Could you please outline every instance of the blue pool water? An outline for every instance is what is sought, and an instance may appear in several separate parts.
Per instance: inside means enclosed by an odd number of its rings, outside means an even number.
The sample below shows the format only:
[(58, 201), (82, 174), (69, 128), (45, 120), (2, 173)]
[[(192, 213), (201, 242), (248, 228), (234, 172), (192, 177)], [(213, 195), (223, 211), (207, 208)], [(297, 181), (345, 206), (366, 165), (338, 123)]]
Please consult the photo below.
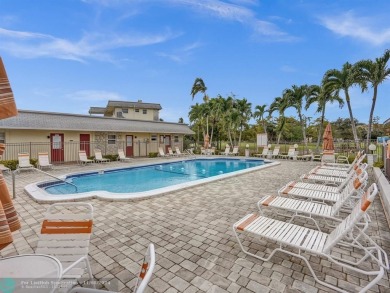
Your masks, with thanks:
[(93, 172), (85, 174), (68, 175), (66, 181), (76, 185), (77, 189), (72, 185), (64, 183), (53, 182), (40, 184), (39, 187), (44, 188), (47, 193), (52, 194), (66, 194), (83, 193), (93, 191), (105, 191), (115, 193), (130, 193), (146, 191), (165, 187), (202, 179), (246, 169), (260, 166), (265, 164), (263, 160), (218, 158), (216, 159), (199, 159), (136, 167), (112, 170), (106, 170), (103, 172)]

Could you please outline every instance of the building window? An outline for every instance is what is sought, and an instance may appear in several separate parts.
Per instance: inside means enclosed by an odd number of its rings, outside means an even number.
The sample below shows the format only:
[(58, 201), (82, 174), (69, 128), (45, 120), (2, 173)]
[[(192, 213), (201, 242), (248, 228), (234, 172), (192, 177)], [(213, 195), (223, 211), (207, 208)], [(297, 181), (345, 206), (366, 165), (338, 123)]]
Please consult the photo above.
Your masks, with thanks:
[(126, 108), (124, 109), (122, 109), (122, 113), (128, 113), (128, 109)]
[(117, 118), (124, 118), (124, 117), (122, 113), (123, 112), (117, 112), (116, 114)]
[(108, 144), (116, 144), (116, 135), (108, 135), (107, 140), (108, 140)]
[(152, 134), (151, 137), (151, 141), (157, 141), (157, 135), (156, 134)]
[(147, 114), (147, 109), (143, 109), (143, 114)]
[(5, 143), (5, 133), (4, 132), (0, 132), (0, 143)]
[(175, 143), (179, 142), (179, 136), (174, 136), (174, 141)]
[(135, 109), (135, 112), (138, 113), (139, 111), (139, 109)]

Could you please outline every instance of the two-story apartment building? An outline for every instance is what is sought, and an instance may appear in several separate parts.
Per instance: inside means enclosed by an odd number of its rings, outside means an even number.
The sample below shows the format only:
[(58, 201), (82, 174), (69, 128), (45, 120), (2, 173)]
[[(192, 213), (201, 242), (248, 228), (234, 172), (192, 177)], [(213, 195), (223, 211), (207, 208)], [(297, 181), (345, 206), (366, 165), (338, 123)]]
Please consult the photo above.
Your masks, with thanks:
[(38, 111), (18, 110), (18, 116), (0, 120), (0, 142), (6, 143), (7, 147), (3, 159), (15, 159), (18, 152), (29, 152), (32, 158), (36, 158), (39, 151), (48, 151), (53, 162), (64, 162), (77, 160), (78, 150), (86, 150), (87, 155), (93, 156), (95, 147), (99, 149), (105, 154), (116, 154), (118, 148), (122, 148), (129, 157), (147, 156), (151, 152), (158, 152), (158, 147), (162, 145), (166, 152), (169, 146), (177, 146), (182, 150), (184, 135), (190, 135), (194, 132), (185, 124), (160, 121), (159, 114), (161, 108), (160, 104), (122, 101), (108, 101), (106, 108), (91, 107), (88, 115), (84, 115)]

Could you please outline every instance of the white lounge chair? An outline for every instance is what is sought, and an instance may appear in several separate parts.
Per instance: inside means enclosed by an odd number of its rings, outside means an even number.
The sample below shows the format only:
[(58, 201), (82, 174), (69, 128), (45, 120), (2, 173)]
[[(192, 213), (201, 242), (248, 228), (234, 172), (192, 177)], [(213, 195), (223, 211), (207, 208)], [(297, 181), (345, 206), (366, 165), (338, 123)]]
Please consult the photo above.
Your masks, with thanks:
[(357, 163), (359, 163), (359, 159), (361, 163), (362, 162), (361, 157), (363, 156), (365, 157), (366, 155), (363, 150), (357, 153), (354, 160), (351, 164), (339, 163), (325, 163), (321, 165), (324, 168), (348, 168), (353, 165)]
[(196, 154), (194, 153), (192, 148), (188, 149), (185, 150), (185, 151), (188, 155), (192, 156), (196, 156)]
[(225, 151), (220, 153), (222, 155), (226, 155), (226, 156), (230, 154), (230, 147), (231, 146), (227, 145), (226, 144)]
[(285, 159), (294, 159), (296, 156), (296, 151), (294, 146), (290, 146), (288, 150), (288, 153), (284, 155), (279, 155), (280, 158)]
[(327, 176), (340, 177), (346, 177), (351, 173), (360, 168), (361, 170), (365, 170), (366, 169), (368, 165), (364, 163), (364, 164), (359, 165), (355, 164), (353, 167), (346, 169), (342, 170), (336, 169), (323, 169), (319, 166), (309, 171), (308, 174), (323, 175)]
[(365, 170), (360, 176), (350, 181), (344, 189), (340, 192), (332, 192), (315, 190), (307, 189), (289, 185), (281, 188), (278, 191), (279, 196), (290, 197), (296, 197), (306, 199), (313, 201), (322, 202), (329, 202), (333, 204), (340, 200), (340, 198), (347, 196), (351, 198), (354, 194), (359, 195), (359, 193), (366, 184), (367, 183), (368, 175)]
[(30, 162), (30, 155), (27, 153), (18, 153), (18, 162), (17, 169), (18, 171), (23, 170), (29, 170), (34, 169), (34, 167)]
[(99, 163), (103, 163), (110, 162), (110, 160), (102, 157), (102, 154), (100, 149), (96, 149), (94, 150), (95, 156), (95, 162)]
[(39, 169), (48, 168), (52, 168), (53, 166), (50, 162), (48, 152), (42, 152), (38, 153), (38, 162), (37, 166)]
[[(362, 283), (363, 289), (358, 284), (353, 288), (353, 292), (365, 292), (381, 280), (386, 270), (390, 269), (387, 253), (380, 247), (363, 231), (356, 225), (367, 215), (366, 211), (370, 206), (378, 192), (375, 182), (369, 189), (367, 194), (358, 201), (350, 215), (340, 222), (332, 232), (328, 234), (320, 231), (255, 214), (248, 214), (233, 225), (233, 231), (243, 252), (262, 261), (269, 261), (274, 254), (279, 251), (300, 259), (304, 261), (308, 267), (316, 282), (339, 292), (346, 292), (345, 290), (324, 280), (319, 279), (311, 265), (306, 252), (317, 257), (314, 257), (317, 261), (319, 256), (333, 264), (338, 265), (347, 270), (353, 271), (371, 278)], [(253, 252), (254, 246), (250, 248), (252, 252), (244, 248), (244, 244), (239, 237), (241, 235), (248, 235), (255, 239), (262, 239), (276, 242), (277, 245), (267, 258)], [(354, 258), (342, 258), (338, 256), (338, 250), (339, 246), (346, 247), (350, 247), (354, 254)], [(267, 245), (267, 252), (271, 247)], [(245, 243), (251, 243), (246, 240)]]
[(271, 158), (275, 159), (279, 157), (280, 147), (281, 146), (275, 146), (271, 155)]
[(79, 153), (79, 164), (81, 165), (85, 165), (89, 163), (93, 163), (94, 161), (90, 159), (89, 160), (86, 154), (86, 151), (84, 150), (80, 150)]
[(132, 158), (126, 157), (123, 150), (122, 149), (118, 149), (118, 161), (125, 162), (129, 162), (133, 160)]
[[(282, 215), (291, 217), (290, 223), (296, 217), (302, 217), (313, 220), (318, 230), (321, 230), (315, 218), (312, 217), (321, 218), (327, 220), (339, 220), (339, 214), (342, 208), (351, 208), (351, 200), (353, 196), (357, 196), (363, 192), (363, 188), (366, 184), (368, 176), (366, 172), (365, 178), (361, 178), (354, 182), (352, 182), (340, 193), (338, 198), (333, 205), (329, 205), (310, 200), (308, 201), (304, 199), (298, 199), (282, 196), (273, 196), (271, 195), (265, 196), (259, 200), (257, 205), (263, 216), (263, 210), (272, 210), (272, 212), (281, 210), (286, 212)], [(325, 198), (327, 194), (323, 194)], [(366, 229), (368, 225), (366, 221)], [(329, 223), (326, 220), (325, 223)]]
[(320, 182), (324, 184), (330, 184), (339, 185), (345, 182), (345, 178), (347, 178), (355, 173), (359, 175), (367, 168), (367, 164), (365, 162), (361, 167), (348, 173), (347, 177), (341, 177), (324, 175), (310, 174), (304, 174), (300, 176), (301, 181), (306, 181), (318, 183)]
[(158, 148), (159, 152), (159, 156), (162, 157), (170, 157), (170, 155), (165, 153), (162, 147), (160, 147)]
[[(144, 257), (143, 262), (140, 269), (135, 286), (131, 292), (138, 293), (143, 293), (145, 290), (152, 276), (155, 265), (155, 250), (153, 244), (149, 244), (148, 248)], [(98, 289), (88, 288), (84, 288), (76, 287), (67, 293), (116, 293), (112, 291), (107, 291)]]
[(362, 165), (361, 164), (366, 157), (366, 154), (362, 154), (362, 155), (357, 158), (356, 156), (355, 159), (352, 164), (349, 165), (345, 164), (334, 164), (328, 165), (328, 164), (320, 166), (320, 169), (324, 169), (337, 170), (349, 172), (350, 171), (356, 166)]
[(182, 153), (179, 148), (179, 147), (176, 146), (175, 149), (176, 155), (179, 156), (184, 156), (189, 154), (187, 153)]
[(87, 271), (91, 280), (92, 278), (92, 273), (88, 258), (89, 246), (93, 223), (93, 208), (91, 204), (87, 203), (57, 203), (50, 206), (45, 215), (36, 249), (36, 254), (44, 254), (53, 256), (61, 262), (63, 270), (62, 279), (69, 279), (70, 282), (78, 279)]
[(178, 155), (174, 153), (171, 147), (168, 147), (168, 155), (172, 157), (176, 157)]
[(239, 155), (239, 147), (238, 146), (234, 146), (232, 152), (229, 153), (229, 155), (231, 155), (235, 156)]
[(356, 172), (354, 173), (349, 175), (348, 177), (341, 181), (340, 185), (334, 186), (336, 185), (330, 185), (322, 183), (313, 183), (302, 181), (291, 181), (285, 185), (286, 189), (288, 187), (294, 187), (313, 190), (316, 191), (322, 191), (336, 193), (340, 193), (347, 185), (351, 180), (355, 180), (357, 177), (362, 175), (357, 175)]
[(256, 154), (255, 155), (255, 156), (265, 158), (267, 158), (269, 151), (269, 150), (268, 146), (265, 146), (262, 151), (262, 153)]

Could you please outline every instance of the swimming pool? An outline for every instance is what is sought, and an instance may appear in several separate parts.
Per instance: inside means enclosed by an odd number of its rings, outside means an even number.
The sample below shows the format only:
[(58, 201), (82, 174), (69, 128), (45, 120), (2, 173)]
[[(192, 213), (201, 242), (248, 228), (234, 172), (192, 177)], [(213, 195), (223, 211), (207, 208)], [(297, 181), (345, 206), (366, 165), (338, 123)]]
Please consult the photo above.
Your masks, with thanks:
[(70, 174), (61, 177), (66, 183), (59, 181), (50, 181), (34, 183), (25, 187), (26, 192), (38, 201), (50, 201), (83, 199), (96, 197), (109, 200), (128, 199), (140, 198), (165, 193), (184, 188), (256, 170), (274, 165), (277, 162), (267, 162), (257, 159), (217, 158), (206, 158), (202, 159), (192, 159), (124, 168), (92, 171), (84, 173)]

